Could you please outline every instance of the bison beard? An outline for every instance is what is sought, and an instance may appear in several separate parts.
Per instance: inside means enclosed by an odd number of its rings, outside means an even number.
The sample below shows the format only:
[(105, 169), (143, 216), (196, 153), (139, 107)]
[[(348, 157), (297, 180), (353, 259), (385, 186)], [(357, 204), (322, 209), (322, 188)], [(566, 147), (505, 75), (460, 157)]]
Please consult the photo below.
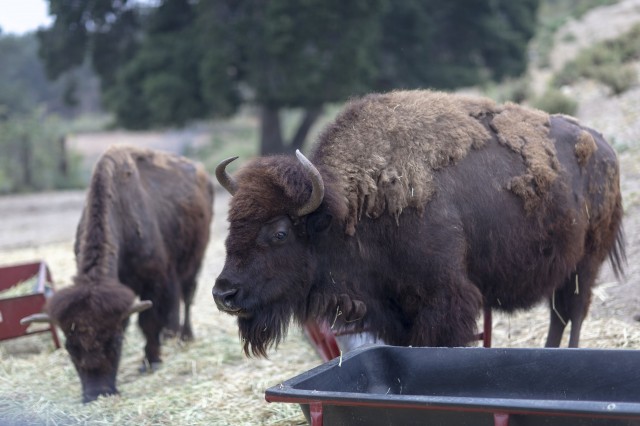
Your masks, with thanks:
[[(394, 345), (435, 346), (465, 345), (473, 342), (481, 306), (508, 312), (528, 309), (544, 299), (554, 302), (546, 346), (558, 346), (567, 322), (571, 322), (570, 346), (578, 346), (581, 325), (589, 306), (599, 268), (608, 256), (615, 271), (620, 273), (625, 260), (618, 161), (615, 153), (600, 134), (569, 117), (549, 114), (512, 104), (500, 105), (488, 100), (428, 91), (405, 91), (354, 99), (321, 134), (310, 157), (275, 156), (255, 159), (241, 168), (233, 179), (224, 172), (227, 160), (215, 171), (220, 183), (232, 194), (225, 264), (212, 290), (218, 308), (232, 314), (243, 310), (238, 322), (246, 353), (262, 356), (283, 339), (291, 319), (302, 324), (309, 320), (344, 321), (335, 327), (370, 331), (386, 342)], [(573, 291), (579, 278), (579, 294)]]
[(280, 342), (286, 335), (288, 328), (289, 322), (293, 315), (292, 310), (287, 306), (280, 303), (276, 305), (269, 306), (268, 309), (262, 309), (250, 318), (238, 318), (239, 333), (243, 342), (243, 350), (248, 357), (250, 355), (267, 358), (267, 350), (273, 346), (277, 347)]
[(272, 347), (277, 347), (287, 334), (288, 328), (292, 318), (300, 324), (319, 318), (326, 318), (330, 325), (341, 328), (354, 324), (361, 329), (362, 325), (358, 321), (366, 315), (366, 307), (363, 302), (351, 299), (347, 294), (331, 294), (324, 297), (320, 295), (310, 298), (309, 306), (305, 307), (302, 299), (282, 301), (260, 308), (249, 317), (238, 317), (239, 334), (243, 343), (243, 350), (247, 356), (267, 357), (267, 351)]

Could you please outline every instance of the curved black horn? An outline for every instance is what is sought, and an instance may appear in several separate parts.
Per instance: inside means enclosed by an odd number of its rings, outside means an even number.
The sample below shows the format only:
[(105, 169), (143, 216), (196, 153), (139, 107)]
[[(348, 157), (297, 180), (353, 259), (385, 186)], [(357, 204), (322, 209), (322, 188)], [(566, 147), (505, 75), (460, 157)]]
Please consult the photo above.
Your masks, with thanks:
[(324, 197), (324, 187), (323, 180), (319, 172), (313, 164), (298, 150), (296, 150), (296, 155), (298, 159), (307, 171), (312, 183), (312, 192), (310, 197), (306, 204), (299, 209), (296, 213), (299, 216), (304, 216), (316, 210), (322, 202)]
[(225, 170), (227, 165), (232, 162), (238, 158), (238, 156), (234, 156), (236, 157), (231, 157), (224, 160), (216, 167), (215, 174), (218, 181), (221, 185), (224, 188), (232, 195), (236, 194), (237, 188), (237, 184)]

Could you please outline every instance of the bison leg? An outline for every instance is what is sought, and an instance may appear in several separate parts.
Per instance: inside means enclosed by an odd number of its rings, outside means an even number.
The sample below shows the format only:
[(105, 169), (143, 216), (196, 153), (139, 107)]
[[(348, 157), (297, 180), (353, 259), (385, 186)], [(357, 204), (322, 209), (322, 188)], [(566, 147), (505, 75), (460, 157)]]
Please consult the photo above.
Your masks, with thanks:
[(547, 347), (559, 347), (561, 342), (564, 330), (569, 320), (567, 305), (565, 292), (561, 289), (556, 291), (549, 302), (550, 310), (550, 321), (547, 339), (545, 345)]
[(193, 299), (196, 288), (196, 283), (195, 278), (190, 280), (182, 286), (184, 309), (184, 319), (182, 327), (180, 336), (181, 340), (186, 341), (192, 341), (194, 337), (191, 325), (190, 314), (190, 309)]
[(562, 335), (567, 323), (571, 321), (571, 328), (569, 342), (569, 347), (578, 347), (579, 343), (582, 324), (586, 316), (591, 302), (592, 288), (598, 269), (591, 266), (590, 262), (584, 261), (577, 267), (577, 272), (572, 274), (570, 278), (566, 280), (562, 288), (557, 289), (550, 303), (550, 323), (548, 336), (546, 344), (547, 347), (557, 347), (561, 344)]
[(409, 344), (413, 346), (466, 346), (477, 339), (477, 320), (482, 304), (482, 296), (477, 287), (461, 274), (447, 282), (439, 284), (431, 283), (439, 291), (420, 312), (414, 323), (411, 334), (412, 338)]
[(179, 285), (179, 282), (173, 273), (169, 284), (166, 288), (166, 292), (164, 296), (162, 305), (167, 308), (166, 317), (165, 332), (168, 337), (176, 337), (180, 331), (180, 301), (181, 297)]
[[(146, 339), (145, 352), (145, 359), (153, 370), (161, 363), (160, 350), (160, 335), (163, 328), (155, 304), (153, 308), (140, 313), (138, 319), (140, 327)], [(143, 366), (147, 364), (144, 362)]]

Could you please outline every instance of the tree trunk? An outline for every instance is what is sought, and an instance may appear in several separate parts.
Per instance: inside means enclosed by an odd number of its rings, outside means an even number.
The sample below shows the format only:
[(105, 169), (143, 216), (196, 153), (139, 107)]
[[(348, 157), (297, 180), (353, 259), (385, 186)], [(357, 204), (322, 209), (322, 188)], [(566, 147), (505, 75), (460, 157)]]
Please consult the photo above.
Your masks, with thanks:
[(68, 178), (69, 174), (69, 169), (67, 156), (66, 141), (66, 136), (62, 135), (58, 140), (59, 150), (59, 156), (58, 169), (59, 173), (64, 179)]
[(22, 180), (22, 189), (32, 189), (33, 182), (32, 175), (32, 161), (31, 159), (32, 155), (32, 151), (31, 142), (28, 137), (24, 137), (20, 146), (21, 156), (22, 169), (23, 173)]
[(301, 149), (307, 137), (310, 130), (323, 112), (322, 106), (311, 107), (307, 108), (290, 143), (286, 144), (283, 138), (280, 117), (278, 108), (263, 106), (261, 112), (261, 127), (260, 154), (264, 155), (286, 153), (292, 153), (297, 149)]
[(310, 107), (305, 110), (305, 113), (293, 138), (290, 145), (292, 151), (297, 149), (301, 149), (307, 137), (310, 130), (315, 123), (323, 112), (322, 106), (315, 107)]
[(278, 108), (271, 107), (264, 105), (261, 109), (261, 123), (260, 146), (260, 155), (276, 154), (284, 152), (284, 145), (282, 135), (279, 112)]

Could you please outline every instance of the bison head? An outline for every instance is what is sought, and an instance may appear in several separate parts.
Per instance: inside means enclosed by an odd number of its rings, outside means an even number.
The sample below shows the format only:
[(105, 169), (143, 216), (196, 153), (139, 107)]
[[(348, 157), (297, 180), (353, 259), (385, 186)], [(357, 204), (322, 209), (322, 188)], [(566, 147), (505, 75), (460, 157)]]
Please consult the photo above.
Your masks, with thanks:
[(34, 315), (23, 319), (22, 323), (50, 321), (60, 327), (65, 336), (65, 346), (78, 373), (82, 384), (83, 402), (90, 402), (102, 395), (118, 394), (116, 386), (116, 376), (120, 358), (124, 331), (130, 315), (151, 307), (151, 301), (135, 302), (135, 295), (129, 288), (115, 281), (83, 282), (87, 278), (76, 278), (76, 285), (62, 289), (53, 296), (45, 308), (46, 313)]
[[(320, 316), (338, 301), (344, 301), (345, 295), (322, 296), (314, 290), (314, 273), (319, 259), (315, 256), (319, 240), (326, 239), (333, 218), (328, 209), (323, 179), (320, 173), (299, 151), (296, 159), (289, 156), (275, 156), (256, 159), (241, 170), (233, 180), (225, 171), (226, 165), (235, 158), (223, 161), (216, 171), (217, 180), (233, 195), (229, 211), (230, 228), (226, 243), (227, 256), (224, 267), (213, 287), (212, 294), (218, 309), (238, 317), (238, 324), (246, 355), (265, 356), (268, 348), (279, 343), (284, 336), (292, 318), (300, 322)], [(349, 301), (350, 311), (364, 312), (364, 304)]]

